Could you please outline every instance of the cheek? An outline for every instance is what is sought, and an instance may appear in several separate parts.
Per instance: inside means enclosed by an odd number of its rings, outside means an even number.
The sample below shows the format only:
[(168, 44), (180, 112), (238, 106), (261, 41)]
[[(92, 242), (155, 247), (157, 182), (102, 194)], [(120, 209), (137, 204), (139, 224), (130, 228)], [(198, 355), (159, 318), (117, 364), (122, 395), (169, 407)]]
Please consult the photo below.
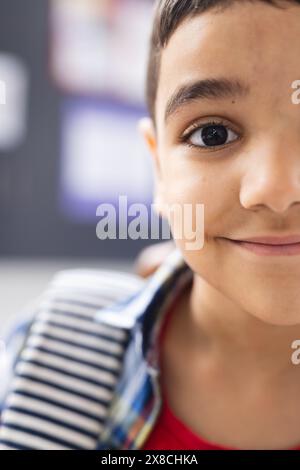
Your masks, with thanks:
[[(185, 169), (185, 170), (172, 175), (167, 179), (168, 183), (166, 187), (165, 195), (167, 204), (171, 207), (178, 205), (184, 209), (184, 204), (189, 205), (188, 217), (191, 213), (193, 227), (196, 229), (197, 205), (202, 205), (204, 213), (204, 234), (208, 237), (220, 234), (226, 222), (226, 215), (234, 206), (232, 199), (234, 191), (230, 189), (229, 182), (222, 178), (218, 179), (215, 173), (202, 171), (199, 169), (196, 171)], [(172, 220), (168, 219), (172, 227)]]
[(169, 204), (173, 202), (181, 204), (188, 203), (194, 204), (197, 203), (201, 203), (205, 204), (209, 199), (209, 193), (212, 188), (212, 182), (210, 177), (200, 168), (194, 168), (194, 166), (186, 165), (178, 165), (169, 169), (169, 171), (165, 180), (166, 196)]

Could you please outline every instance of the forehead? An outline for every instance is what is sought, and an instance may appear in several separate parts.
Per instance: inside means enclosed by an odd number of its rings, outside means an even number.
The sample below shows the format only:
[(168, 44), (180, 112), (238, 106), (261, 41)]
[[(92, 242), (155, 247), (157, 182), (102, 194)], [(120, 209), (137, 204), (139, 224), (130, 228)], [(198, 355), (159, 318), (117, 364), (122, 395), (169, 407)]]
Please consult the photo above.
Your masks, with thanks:
[(221, 77), (239, 79), (250, 85), (252, 90), (269, 93), (272, 88), (277, 90), (276, 95), (278, 95), (278, 86), (289, 97), (291, 83), (295, 80), (300, 79), (299, 43), (300, 37), (300, 6), (295, 3), (282, 2), (284, 9), (280, 9), (259, 1), (257, 2), (237, 2), (223, 11), (211, 10), (195, 17), (184, 20), (171, 37), (168, 44), (162, 53), (156, 105), (158, 123), (162, 124), (165, 109), (169, 99), (179, 87), (193, 81), (203, 79)]

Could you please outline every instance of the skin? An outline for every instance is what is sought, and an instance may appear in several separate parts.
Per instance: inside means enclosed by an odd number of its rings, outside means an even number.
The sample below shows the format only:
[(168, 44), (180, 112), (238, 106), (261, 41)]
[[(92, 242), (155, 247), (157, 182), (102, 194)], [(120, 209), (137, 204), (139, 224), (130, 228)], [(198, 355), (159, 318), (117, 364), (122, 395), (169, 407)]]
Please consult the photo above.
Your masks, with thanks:
[(168, 254), (174, 250), (174, 245), (173, 241), (168, 241), (155, 244), (156, 245), (151, 245), (143, 249), (136, 259), (134, 265), (134, 271), (142, 277), (146, 278), (150, 276), (157, 270)]
[[(192, 289), (184, 293), (168, 332), (163, 354), (165, 386), (173, 411), (196, 432), (211, 440), (227, 446), (247, 448), (286, 448), (300, 444), (299, 368), (291, 362), (291, 343), (300, 337), (300, 256), (259, 256), (228, 244), (219, 237), (240, 239), (252, 236), (272, 235), (277, 236), (300, 233), (300, 106), (292, 103), (292, 84), (299, 77), (300, 6), (286, 3), (284, 11), (259, 2), (239, 2), (222, 12), (211, 11), (183, 22), (174, 33), (163, 51), (155, 111), (156, 123), (147, 118), (140, 121), (140, 128), (154, 160), (156, 188), (155, 202), (161, 215), (168, 217), (165, 204), (203, 203), (205, 208), (204, 247), (197, 251), (186, 250), (186, 238), (174, 240), (194, 274)], [(249, 86), (249, 94), (235, 99), (197, 100), (181, 108), (165, 124), (164, 115), (168, 99), (179, 86), (189, 80), (217, 77), (238, 78)], [(205, 124), (211, 119), (222, 119), (240, 138), (217, 149), (191, 148), (179, 141), (181, 135), (194, 123)], [(193, 141), (200, 142), (201, 129), (193, 135)], [(175, 221), (168, 219), (173, 230)]]

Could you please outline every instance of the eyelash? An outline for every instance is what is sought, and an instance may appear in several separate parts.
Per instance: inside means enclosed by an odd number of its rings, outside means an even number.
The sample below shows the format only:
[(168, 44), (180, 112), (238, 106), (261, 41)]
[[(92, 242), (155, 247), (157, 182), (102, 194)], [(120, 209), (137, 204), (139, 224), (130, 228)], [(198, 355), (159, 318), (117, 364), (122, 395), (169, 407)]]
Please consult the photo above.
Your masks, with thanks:
[[(202, 147), (198, 145), (192, 144), (189, 140), (194, 133), (199, 130), (203, 129), (203, 128), (215, 125), (219, 125), (223, 126), (233, 132), (236, 133), (225, 121), (221, 120), (212, 120), (205, 123), (199, 124), (200, 123), (194, 124), (194, 125), (192, 129), (186, 134), (181, 136), (179, 141), (183, 144), (184, 144), (193, 149), (209, 150), (220, 149), (225, 147), (231, 143), (233, 142), (230, 142), (226, 144), (215, 146), (210, 146)], [(235, 141), (239, 139), (235, 139)]]

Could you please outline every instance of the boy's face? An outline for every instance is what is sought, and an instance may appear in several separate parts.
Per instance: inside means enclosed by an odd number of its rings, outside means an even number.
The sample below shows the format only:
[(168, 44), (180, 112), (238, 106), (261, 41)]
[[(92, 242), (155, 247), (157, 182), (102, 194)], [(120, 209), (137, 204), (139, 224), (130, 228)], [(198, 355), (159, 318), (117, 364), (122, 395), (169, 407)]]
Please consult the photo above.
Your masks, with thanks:
[[(300, 105), (294, 104), (292, 83), (300, 78), (300, 5), (284, 3), (285, 9), (281, 10), (263, 3), (238, 2), (223, 12), (211, 11), (183, 22), (178, 28), (163, 51), (156, 105), (156, 134), (150, 120), (141, 122), (141, 129), (155, 159), (157, 204), (204, 204), (204, 247), (198, 251), (186, 250), (186, 242), (191, 240), (177, 239), (176, 243), (190, 267), (236, 306), (267, 322), (280, 325), (300, 323), (300, 254), (291, 256), (262, 256), (246, 250), (223, 238), (239, 240), (257, 236), (300, 234)], [(240, 93), (233, 96), (197, 98), (179, 106), (165, 119), (166, 109), (170, 99), (181, 86), (201, 80), (221, 78), (241, 82)], [(212, 121), (223, 124), (216, 137), (195, 129), (190, 139), (196, 148), (180, 141), (182, 135), (196, 126), (200, 127)], [(211, 141), (217, 146), (209, 149)]]

